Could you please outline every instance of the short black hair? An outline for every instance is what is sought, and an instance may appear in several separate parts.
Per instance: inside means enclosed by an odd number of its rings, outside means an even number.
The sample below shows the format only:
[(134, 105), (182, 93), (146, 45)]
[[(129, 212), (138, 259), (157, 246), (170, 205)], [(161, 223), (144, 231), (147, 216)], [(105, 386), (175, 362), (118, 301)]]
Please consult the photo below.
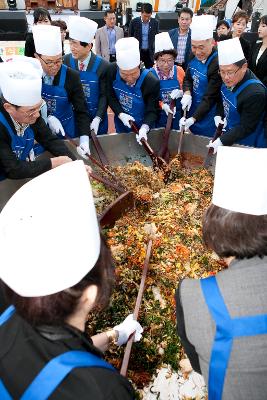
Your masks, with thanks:
[(47, 18), (51, 21), (51, 17), (47, 9), (46, 9), (42, 7), (39, 7), (35, 9), (33, 13), (34, 23), (35, 24), (39, 23), (38, 22), (43, 20)]
[(267, 215), (253, 215), (230, 211), (212, 204), (207, 210), (203, 219), (203, 226), (202, 230), (204, 243), (207, 247), (211, 249), (221, 258), (234, 257), (238, 259), (251, 258), (257, 256), (262, 257), (267, 255)]
[(182, 13), (185, 13), (190, 14), (190, 17), (193, 18), (193, 12), (190, 8), (186, 7), (183, 7), (182, 9), (178, 11), (178, 17), (180, 17)]
[(108, 14), (113, 14), (114, 13), (115, 15), (115, 11), (112, 9), (107, 9), (106, 11), (105, 9), (104, 15), (106, 18)]
[(65, 21), (60, 19), (58, 20), (53, 20), (51, 23), (52, 26), (56, 26), (60, 27), (61, 30), (66, 31), (67, 29), (67, 25)]
[(141, 9), (141, 13), (143, 13), (152, 14), (153, 10), (152, 5), (149, 3), (143, 3)]
[[(84, 47), (87, 47), (88, 45), (92, 45), (92, 43), (88, 43), (81, 41), (79, 41), (80, 45)], [(74, 39), (70, 37), (69, 36), (69, 40), (76, 40)]]
[(229, 23), (225, 20), (222, 20), (218, 21), (218, 22), (216, 26), (216, 31), (220, 26), (224, 25), (227, 29), (230, 29), (230, 27)]
[(234, 65), (235, 65), (240, 68), (245, 64), (247, 63), (247, 61), (245, 58), (241, 60), (234, 63)]
[(173, 56), (174, 60), (176, 59), (177, 55), (177, 51), (174, 49), (168, 49), (170, 50), (165, 50), (155, 53), (154, 56), (155, 61), (157, 61), (158, 58), (163, 55), (168, 54)]
[(260, 18), (260, 23), (263, 24), (267, 25), (267, 15), (265, 15)]

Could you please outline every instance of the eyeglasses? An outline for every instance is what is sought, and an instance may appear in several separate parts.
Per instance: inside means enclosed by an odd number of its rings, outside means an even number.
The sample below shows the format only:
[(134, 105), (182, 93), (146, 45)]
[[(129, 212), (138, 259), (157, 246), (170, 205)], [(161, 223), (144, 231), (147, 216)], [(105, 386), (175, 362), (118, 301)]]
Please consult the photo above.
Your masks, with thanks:
[(174, 60), (168, 60), (160, 59), (156, 62), (160, 65), (164, 65), (165, 64), (170, 66), (174, 65)]
[(235, 75), (242, 67), (238, 67), (236, 71), (228, 71), (222, 72), (224, 71), (218, 71), (218, 74), (222, 76), (220, 77), (224, 77), (228, 76), (229, 78), (233, 78)]
[(21, 110), (21, 107), (17, 108), (17, 111), (21, 113), (21, 114), (25, 116), (23, 117), (29, 118), (31, 117), (38, 112), (39, 113), (44, 103), (42, 100), (42, 102), (39, 106), (34, 109), (27, 111), (25, 111)]
[(51, 67), (55, 65), (60, 65), (62, 63), (63, 59), (63, 58), (58, 59), (60, 60), (50, 61), (45, 61), (39, 54), (40, 59), (49, 67)]

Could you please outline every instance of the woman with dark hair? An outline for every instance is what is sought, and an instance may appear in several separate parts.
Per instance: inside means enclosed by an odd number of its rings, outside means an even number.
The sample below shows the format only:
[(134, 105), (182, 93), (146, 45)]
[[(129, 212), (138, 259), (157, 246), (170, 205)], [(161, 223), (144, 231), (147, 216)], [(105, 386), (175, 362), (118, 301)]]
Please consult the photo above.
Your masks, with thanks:
[(267, 15), (261, 17), (258, 32), (259, 37), (262, 41), (254, 45), (252, 49), (251, 56), (249, 62), (249, 67), (262, 82), (267, 87)]
[(242, 36), (247, 26), (247, 25), (249, 18), (246, 12), (244, 11), (240, 11), (236, 13), (235, 13), (232, 18), (232, 32), (231, 37), (233, 38), (238, 37), (240, 41), (246, 60), (249, 60), (250, 56), (251, 48), (250, 42), (247, 40)]
[(267, 165), (267, 149), (220, 147), (217, 156), (212, 204), (205, 213), (203, 220), (203, 237), (205, 245), (223, 259), (228, 267), (213, 276), (200, 280), (186, 279), (181, 282), (176, 293), (177, 319), (177, 330), (193, 368), (204, 376), (208, 387), (208, 399), (213, 400), (221, 400), (248, 399), (259, 400), (266, 398), (267, 388), (266, 372), (267, 368), (267, 210), (265, 173)]
[(60, 28), (62, 44), (62, 53), (63, 57), (65, 55), (64, 48), (64, 42), (66, 37), (67, 31), (67, 25), (65, 21), (60, 19), (59, 20), (55, 20), (51, 22), (51, 25), (54, 26), (58, 26)]
[[(177, 52), (174, 48), (168, 32), (163, 32), (155, 36), (155, 57), (154, 55), (155, 62), (154, 66), (151, 70), (156, 77), (160, 80), (160, 100), (159, 105), (161, 109), (161, 113), (156, 123), (156, 127), (166, 127), (167, 119), (169, 113), (173, 114), (173, 121), (172, 125), (173, 129), (179, 129), (179, 121), (181, 117), (181, 103), (180, 101), (183, 94), (182, 87), (185, 74), (182, 67), (174, 65), (177, 56)], [(175, 105), (173, 109), (169, 108), (172, 100), (174, 101)]]
[[(41, 25), (39, 24), (46, 25), (50, 25), (52, 20), (48, 10), (42, 7), (38, 7), (34, 10), (33, 15), (34, 21), (34, 25)], [(25, 42), (25, 46), (24, 55), (28, 57), (33, 57), (34, 59), (35, 47), (32, 32), (28, 32), (26, 36)]]
[[(229, 35), (230, 33), (230, 27), (229, 23), (225, 20), (221, 20), (217, 23), (216, 30), (217, 38), (218, 38), (222, 35)], [(230, 35), (229, 38), (231, 37)]]
[[(7, 298), (12, 305), (0, 316), (0, 399), (18, 398), (45, 399), (119, 399), (134, 399), (134, 393), (131, 384), (102, 358), (102, 351), (115, 344), (120, 345), (126, 343), (130, 334), (135, 333), (135, 340), (141, 339), (142, 328), (131, 314), (121, 323), (108, 331), (100, 333), (90, 338), (84, 334), (89, 312), (98, 312), (109, 304), (114, 278), (114, 267), (111, 254), (99, 232), (90, 184), (82, 161), (77, 161), (64, 168), (60, 168), (55, 172), (48, 172), (29, 182), (13, 196), (0, 215), (1, 258), (0, 275)], [(74, 207), (65, 206), (66, 198), (73, 201)], [(11, 246), (17, 244), (16, 252), (10, 257)], [(25, 251), (30, 242), (31, 252)]]

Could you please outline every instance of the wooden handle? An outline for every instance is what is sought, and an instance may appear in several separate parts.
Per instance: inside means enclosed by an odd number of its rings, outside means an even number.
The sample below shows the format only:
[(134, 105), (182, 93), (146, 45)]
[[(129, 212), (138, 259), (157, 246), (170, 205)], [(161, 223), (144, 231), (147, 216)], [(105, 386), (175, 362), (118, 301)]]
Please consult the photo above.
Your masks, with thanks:
[[(145, 287), (145, 282), (147, 274), (152, 247), (153, 242), (151, 238), (148, 243), (144, 265), (141, 281), (140, 285), (133, 315), (134, 315), (134, 319), (138, 320), (138, 316), (141, 304), (144, 291)], [(127, 374), (128, 365), (131, 352), (132, 345), (134, 340), (134, 332), (129, 338), (126, 346), (124, 355), (120, 372), (121, 375), (126, 376)]]

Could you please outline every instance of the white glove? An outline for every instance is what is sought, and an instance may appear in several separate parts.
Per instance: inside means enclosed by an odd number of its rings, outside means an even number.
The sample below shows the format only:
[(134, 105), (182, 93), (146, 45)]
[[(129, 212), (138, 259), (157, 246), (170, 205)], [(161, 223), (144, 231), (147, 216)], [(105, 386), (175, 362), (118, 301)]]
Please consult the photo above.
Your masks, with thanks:
[(218, 147), (223, 145), (220, 139), (221, 138), (217, 138), (213, 143), (210, 139), (209, 145), (208, 143), (207, 147), (209, 148), (213, 148), (213, 153), (214, 155), (217, 151)]
[(89, 136), (85, 135), (84, 135), (80, 137), (80, 143), (78, 147), (77, 146), (77, 151), (80, 156), (86, 159), (88, 159), (87, 152), (90, 156), (91, 152), (90, 154), (89, 140)]
[(183, 90), (178, 89), (174, 89), (171, 93), (170, 96), (173, 100), (176, 99), (181, 98), (179, 97), (183, 97)]
[(221, 116), (215, 116), (214, 119), (214, 121), (217, 128), (219, 124), (223, 124), (223, 128), (225, 128), (227, 126), (227, 122), (226, 118), (222, 119)]
[(185, 130), (188, 130), (195, 122), (193, 118), (191, 117), (187, 119), (184, 117), (182, 117), (179, 122), (180, 129), (180, 131), (183, 125), (185, 128)]
[(169, 113), (173, 114), (173, 118), (175, 116), (176, 112), (176, 107), (172, 108), (174, 109), (172, 111), (170, 107), (167, 103), (163, 103), (162, 107), (162, 111), (163, 109), (168, 117), (168, 113)]
[(143, 329), (141, 325), (133, 318), (133, 314), (129, 314), (126, 318), (122, 323), (112, 328), (118, 332), (118, 336), (117, 345), (120, 346), (128, 341), (129, 336), (134, 332), (135, 332), (134, 336), (134, 340), (135, 342), (140, 340), (142, 336)]
[(61, 123), (55, 116), (50, 115), (47, 119), (47, 123), (51, 131), (55, 134), (59, 134), (59, 133), (63, 136), (65, 136), (65, 132)]
[(141, 140), (143, 137), (147, 142), (147, 134), (149, 130), (149, 126), (145, 124), (143, 124), (139, 130), (139, 132), (136, 136), (136, 139), (139, 145), (142, 145)]
[(101, 120), (101, 118), (97, 116), (92, 120), (92, 121), (90, 125), (90, 129), (93, 130), (94, 130), (95, 134), (97, 135), (99, 127)]
[(184, 94), (181, 100), (182, 109), (185, 110), (187, 107), (187, 110), (188, 112), (192, 104), (192, 96), (189, 94)]
[(119, 118), (126, 127), (131, 128), (131, 127), (129, 122), (131, 121), (135, 121), (135, 120), (132, 116), (125, 113), (120, 113), (118, 116)]

